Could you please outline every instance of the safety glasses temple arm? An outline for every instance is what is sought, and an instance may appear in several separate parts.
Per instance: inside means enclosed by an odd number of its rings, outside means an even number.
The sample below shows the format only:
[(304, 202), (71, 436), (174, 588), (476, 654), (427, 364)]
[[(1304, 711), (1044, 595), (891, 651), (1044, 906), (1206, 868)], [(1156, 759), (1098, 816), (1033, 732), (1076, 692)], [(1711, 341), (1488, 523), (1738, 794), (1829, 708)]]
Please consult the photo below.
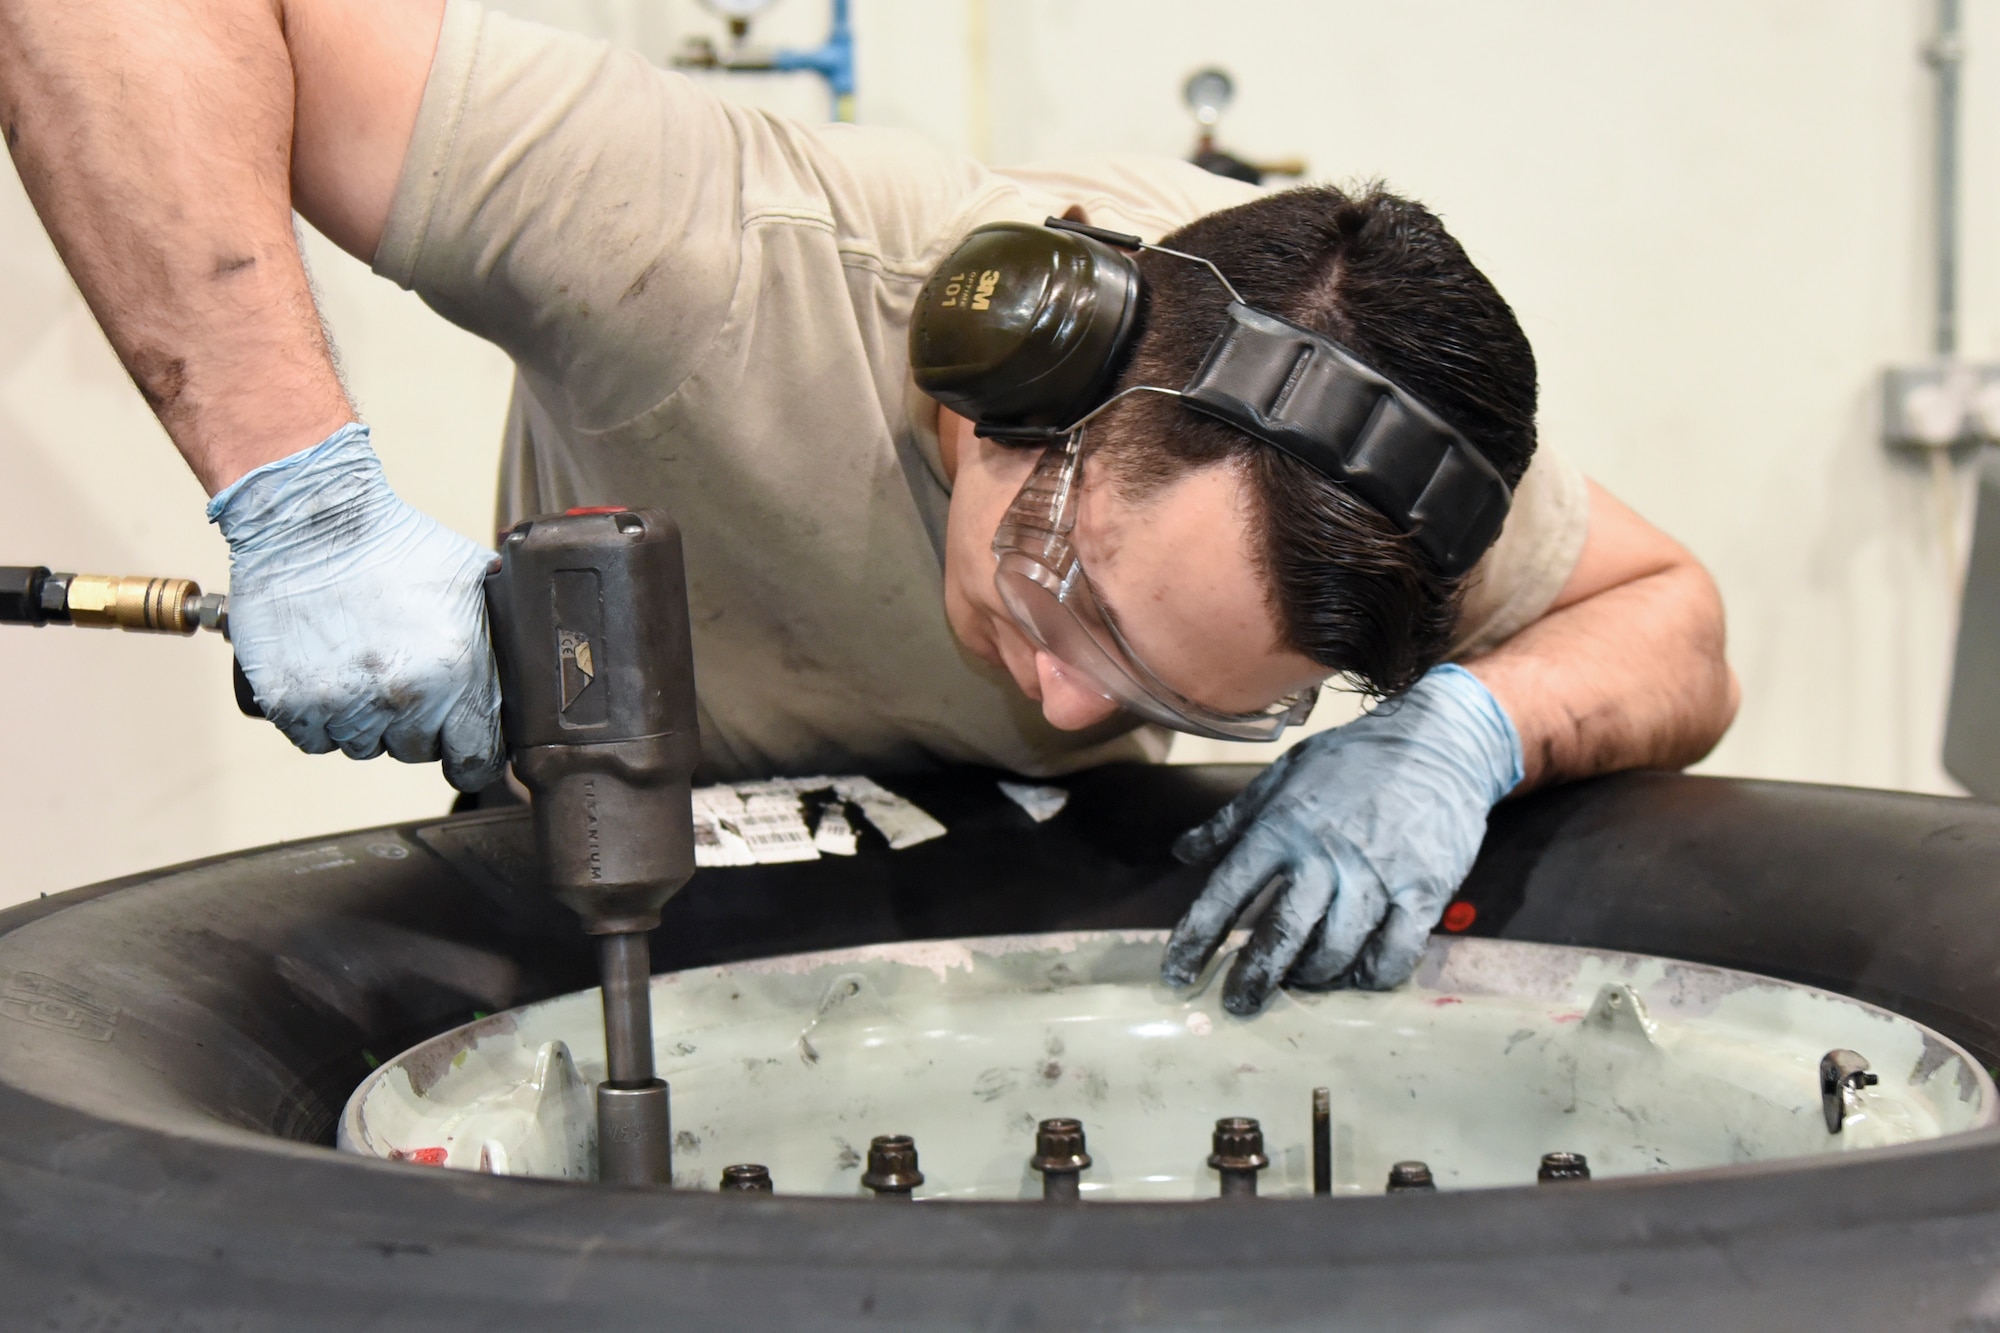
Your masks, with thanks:
[(1067, 447), (1084, 425), (1120, 400), (1137, 393), (1155, 393), (1177, 398), (1185, 397), (1183, 391), (1148, 385), (1133, 385), (1113, 394), (1074, 422), (1062, 427), (1002, 426), (975, 423), (975, 436), (1018, 446)]

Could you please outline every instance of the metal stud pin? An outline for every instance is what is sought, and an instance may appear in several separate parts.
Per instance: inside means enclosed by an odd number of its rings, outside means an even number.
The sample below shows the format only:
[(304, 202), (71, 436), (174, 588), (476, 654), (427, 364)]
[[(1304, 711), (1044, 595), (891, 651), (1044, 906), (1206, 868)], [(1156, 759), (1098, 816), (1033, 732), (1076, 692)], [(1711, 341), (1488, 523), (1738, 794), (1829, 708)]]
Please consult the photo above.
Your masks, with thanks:
[(1212, 1152), (1207, 1164), (1220, 1173), (1220, 1197), (1227, 1199), (1257, 1197), (1257, 1173), (1269, 1165), (1260, 1124), (1254, 1118), (1228, 1117), (1216, 1121), (1212, 1139)]
[(1330, 1108), (1330, 1089), (1325, 1087), (1312, 1089), (1312, 1144), (1313, 1194), (1320, 1197), (1330, 1196), (1332, 1192), (1332, 1159)]
[(1416, 1159), (1394, 1163), (1389, 1173), (1385, 1193), (1435, 1191), (1436, 1187), (1433, 1175), (1427, 1163)]
[(719, 1186), (720, 1192), (774, 1193), (774, 1187), (768, 1168), (760, 1164), (736, 1164), (723, 1167)]
[(918, 1155), (912, 1137), (905, 1135), (885, 1135), (874, 1137), (869, 1148), (866, 1173), (862, 1177), (862, 1184), (873, 1191), (877, 1199), (909, 1201), (915, 1188), (923, 1184), (925, 1178), (918, 1168)]

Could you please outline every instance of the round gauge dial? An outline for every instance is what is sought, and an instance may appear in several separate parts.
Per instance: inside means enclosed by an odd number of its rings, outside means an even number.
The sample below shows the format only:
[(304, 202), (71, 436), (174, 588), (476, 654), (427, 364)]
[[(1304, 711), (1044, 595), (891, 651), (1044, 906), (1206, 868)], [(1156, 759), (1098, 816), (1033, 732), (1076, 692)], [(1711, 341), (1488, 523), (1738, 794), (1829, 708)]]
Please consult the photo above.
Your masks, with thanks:
[(1201, 70), (1190, 76), (1184, 86), (1184, 100), (1202, 126), (1214, 126), (1233, 99), (1234, 91), (1233, 81), (1227, 72), (1219, 68), (1212, 67)]

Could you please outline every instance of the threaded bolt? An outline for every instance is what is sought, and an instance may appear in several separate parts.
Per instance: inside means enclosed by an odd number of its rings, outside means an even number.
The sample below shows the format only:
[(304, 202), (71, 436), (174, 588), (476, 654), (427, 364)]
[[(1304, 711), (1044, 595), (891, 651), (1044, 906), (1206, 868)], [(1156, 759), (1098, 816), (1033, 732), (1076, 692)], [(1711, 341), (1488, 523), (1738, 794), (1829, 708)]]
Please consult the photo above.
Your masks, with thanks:
[(1592, 1178), (1585, 1155), (1579, 1153), (1564, 1151), (1546, 1153), (1541, 1159), (1537, 1177), (1538, 1183), (1546, 1184), (1573, 1181), (1587, 1181)]
[(1311, 1096), (1313, 1194), (1317, 1197), (1330, 1197), (1332, 1193), (1332, 1136), (1330, 1087), (1313, 1088)]
[(1415, 1160), (1396, 1162), (1389, 1171), (1385, 1193), (1436, 1191), (1436, 1186), (1432, 1172), (1426, 1162)]
[(912, 1138), (907, 1135), (876, 1136), (871, 1142), (867, 1160), (867, 1170), (862, 1179), (863, 1185), (873, 1191), (877, 1199), (909, 1201), (914, 1189), (923, 1184), (925, 1178), (918, 1168), (918, 1155)]
[(1257, 1191), (1257, 1173), (1268, 1166), (1260, 1124), (1255, 1118), (1227, 1117), (1216, 1121), (1212, 1139), (1212, 1152), (1207, 1164), (1220, 1173), (1220, 1198), (1255, 1198)]
[(1039, 1122), (1036, 1140), (1036, 1154), (1031, 1160), (1030, 1166), (1043, 1174), (1043, 1199), (1048, 1202), (1074, 1202), (1080, 1200), (1080, 1174), (1092, 1164), (1086, 1150), (1084, 1132), (1079, 1120), (1069, 1118), (1052, 1118)]
[(774, 1193), (774, 1187), (768, 1168), (760, 1164), (736, 1164), (723, 1167), (719, 1188), (721, 1192)]

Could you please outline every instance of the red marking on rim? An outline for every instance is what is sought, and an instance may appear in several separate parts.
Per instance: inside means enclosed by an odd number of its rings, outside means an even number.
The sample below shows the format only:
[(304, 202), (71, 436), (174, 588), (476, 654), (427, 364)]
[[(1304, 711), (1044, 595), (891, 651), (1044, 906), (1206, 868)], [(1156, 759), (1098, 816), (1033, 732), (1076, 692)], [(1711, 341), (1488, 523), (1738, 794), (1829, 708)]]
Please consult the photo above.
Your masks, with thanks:
[(565, 511), (565, 516), (583, 516), (627, 513), (628, 506), (611, 506), (577, 507)]
[(1452, 1005), (1458, 1005), (1464, 1002), (1461, 997), (1448, 995), (1433, 999), (1430, 1003), (1435, 1007), (1442, 1007)]
[(445, 1166), (448, 1149), (441, 1147), (426, 1147), (409, 1150), (392, 1149), (390, 1156), (391, 1161), (405, 1161), (424, 1166)]
[(1470, 928), (1476, 921), (1479, 912), (1474, 904), (1461, 900), (1452, 902), (1445, 911), (1442, 920), (1443, 929), (1452, 933), (1460, 933)]

